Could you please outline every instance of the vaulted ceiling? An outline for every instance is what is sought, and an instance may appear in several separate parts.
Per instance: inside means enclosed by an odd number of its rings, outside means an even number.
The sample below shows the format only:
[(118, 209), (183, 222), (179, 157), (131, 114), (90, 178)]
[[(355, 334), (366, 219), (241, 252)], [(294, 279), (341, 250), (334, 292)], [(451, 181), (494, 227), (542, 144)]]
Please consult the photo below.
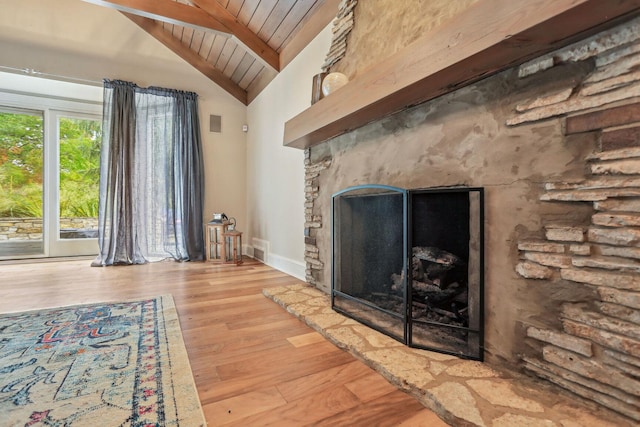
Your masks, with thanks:
[(339, 0), (83, 0), (91, 3), (117, 9), (137, 25), (177, 54), (218, 85), (242, 102), (248, 104), (331, 20), (336, 14)]

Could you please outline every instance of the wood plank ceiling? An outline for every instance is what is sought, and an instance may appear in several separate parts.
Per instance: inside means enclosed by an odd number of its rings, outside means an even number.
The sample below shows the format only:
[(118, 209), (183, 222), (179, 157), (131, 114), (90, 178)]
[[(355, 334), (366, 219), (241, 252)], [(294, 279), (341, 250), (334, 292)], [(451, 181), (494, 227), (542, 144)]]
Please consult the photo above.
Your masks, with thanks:
[[(83, 0), (88, 2), (119, 10), (131, 20), (243, 103), (248, 104), (277, 74), (284, 66), (281, 54), (300, 32), (306, 32), (307, 43), (329, 22), (337, 10), (338, 0)], [(301, 31), (305, 26), (314, 28), (309, 31)], [(312, 17), (317, 22), (311, 23)]]

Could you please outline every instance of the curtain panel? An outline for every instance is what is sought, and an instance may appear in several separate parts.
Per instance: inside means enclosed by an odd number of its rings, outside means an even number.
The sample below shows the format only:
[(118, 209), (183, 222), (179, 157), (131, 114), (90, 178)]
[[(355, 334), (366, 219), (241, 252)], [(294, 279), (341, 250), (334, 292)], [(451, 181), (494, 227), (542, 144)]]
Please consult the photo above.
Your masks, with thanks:
[(116, 80), (104, 80), (103, 135), (101, 163), (99, 221), (99, 254), (92, 265), (138, 264), (170, 258), (182, 261), (203, 259), (204, 241), (202, 232), (204, 183), (200, 128), (196, 93), (154, 87), (142, 88), (133, 83)]

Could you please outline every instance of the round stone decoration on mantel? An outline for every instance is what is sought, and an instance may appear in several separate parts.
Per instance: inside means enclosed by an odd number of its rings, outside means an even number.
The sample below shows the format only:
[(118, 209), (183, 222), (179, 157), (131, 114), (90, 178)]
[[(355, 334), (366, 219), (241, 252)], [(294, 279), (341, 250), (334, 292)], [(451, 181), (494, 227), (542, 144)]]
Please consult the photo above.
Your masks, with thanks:
[(339, 89), (348, 83), (348, 78), (345, 74), (337, 72), (332, 72), (326, 76), (323, 80), (322, 85), (322, 91), (324, 96), (327, 96)]

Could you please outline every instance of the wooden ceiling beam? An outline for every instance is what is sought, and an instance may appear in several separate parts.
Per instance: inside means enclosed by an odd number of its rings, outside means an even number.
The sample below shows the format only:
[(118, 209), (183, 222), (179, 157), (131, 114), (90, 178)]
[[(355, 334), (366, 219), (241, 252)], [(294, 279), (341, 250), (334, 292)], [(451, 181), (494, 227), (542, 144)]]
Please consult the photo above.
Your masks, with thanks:
[(279, 54), (244, 25), (238, 21), (238, 19), (229, 12), (216, 0), (190, 0), (197, 6), (207, 13), (213, 18), (221, 23), (226, 27), (230, 29), (235, 41), (257, 56), (257, 59), (266, 66), (276, 71), (280, 72), (280, 63)]
[(293, 36), (291, 40), (287, 41), (280, 53), (280, 68), (283, 69), (331, 22), (337, 15), (340, 0), (319, 0), (302, 23), (302, 25)]
[(201, 9), (170, 0), (83, 0), (83, 1), (101, 6), (119, 10), (119, 11), (176, 25), (202, 30), (215, 32), (223, 36), (232, 37), (232, 30)]
[(185, 47), (182, 43), (163, 28), (162, 24), (155, 20), (126, 12), (121, 12), (126, 16), (144, 30), (174, 52), (207, 77), (244, 104), (247, 105), (248, 101), (247, 92), (235, 83), (194, 51)]
[[(318, 0), (310, 10), (301, 23), (301, 26), (286, 40), (280, 53), (280, 70), (282, 70), (336, 17), (340, 0)], [(275, 77), (275, 73), (263, 72), (247, 87), (248, 101), (250, 104), (268, 85)]]

